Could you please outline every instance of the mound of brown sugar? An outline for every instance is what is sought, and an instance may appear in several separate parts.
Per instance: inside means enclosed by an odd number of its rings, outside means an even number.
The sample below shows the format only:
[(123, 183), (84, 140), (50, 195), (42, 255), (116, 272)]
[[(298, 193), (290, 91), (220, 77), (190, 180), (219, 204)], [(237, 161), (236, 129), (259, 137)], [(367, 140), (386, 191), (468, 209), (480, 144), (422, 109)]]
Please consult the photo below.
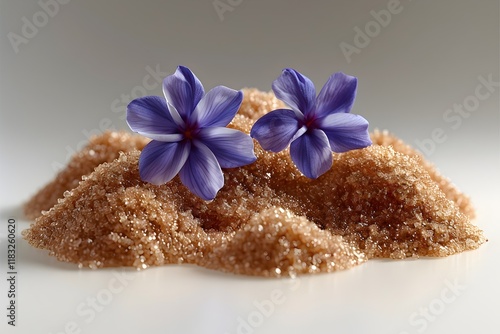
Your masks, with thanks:
[[(139, 150), (133, 150), (135, 136), (108, 133), (90, 143), (86, 149), (91, 150), (95, 142), (106, 142), (106, 137), (116, 136), (132, 142), (119, 148), (110, 144), (108, 155), (119, 154), (119, 159), (100, 164), (89, 174), (80, 169), (67, 170), (68, 179), (77, 180), (77, 187), (68, 187), (63, 197), (48, 212), (44, 212), (23, 235), (33, 246), (47, 250), (58, 259), (94, 268), (112, 266), (133, 266), (140, 268), (171, 263), (188, 263), (239, 274), (270, 276), (291, 276), (304, 273), (327, 272), (349, 268), (375, 257), (399, 258), (425, 256), (444, 256), (476, 248), (485, 241), (481, 231), (470, 222), (471, 209), (468, 199), (439, 174), (413, 150), (387, 133), (375, 132), (373, 136), (379, 145), (335, 155), (333, 167), (317, 180), (310, 180), (301, 175), (291, 161), (287, 151), (276, 153), (264, 152), (256, 142), (257, 161), (249, 166), (225, 170), (225, 185), (213, 201), (205, 202), (191, 194), (176, 178), (165, 185), (155, 186), (141, 181), (138, 171)], [(230, 126), (248, 133), (257, 116), (281, 106), (272, 94), (245, 89), (245, 98), (239, 113)], [(83, 154), (74, 159), (84, 166), (88, 161)]]

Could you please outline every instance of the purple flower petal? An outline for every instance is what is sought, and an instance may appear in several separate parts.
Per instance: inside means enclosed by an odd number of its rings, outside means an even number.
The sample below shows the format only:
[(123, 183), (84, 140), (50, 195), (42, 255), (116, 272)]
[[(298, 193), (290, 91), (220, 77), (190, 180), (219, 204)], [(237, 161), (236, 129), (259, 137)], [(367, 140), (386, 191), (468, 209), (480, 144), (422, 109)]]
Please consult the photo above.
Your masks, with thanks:
[(232, 120), (240, 107), (243, 97), (243, 93), (223, 86), (217, 86), (208, 92), (201, 100), (195, 108), (191, 117), (191, 123), (198, 124), (199, 127), (226, 127)]
[(291, 158), (299, 170), (308, 178), (315, 179), (330, 169), (332, 165), (333, 158), (330, 146), (326, 135), (322, 130), (314, 129), (307, 132), (292, 142), (290, 148)]
[(175, 134), (178, 132), (178, 127), (171, 116), (165, 98), (154, 96), (146, 96), (134, 100), (127, 106), (127, 116), (126, 120), (129, 126), (133, 131), (150, 138), (154, 139), (161, 140), (159, 136)]
[(326, 134), (329, 140), (332, 151), (339, 153), (346, 152), (350, 150), (362, 148), (372, 145), (368, 131), (368, 121), (361, 116), (348, 113), (335, 113), (337, 114), (332, 114), (320, 120), (319, 126)]
[(313, 109), (316, 95), (314, 84), (309, 79), (293, 69), (283, 69), (281, 76), (272, 83), (272, 88), (277, 98), (283, 101), (287, 104), (297, 113), (306, 115)]
[(350, 110), (355, 100), (357, 84), (357, 78), (340, 72), (337, 72), (330, 77), (320, 92), (316, 100), (315, 113), (317, 118), (321, 118), (333, 113), (348, 113)]
[(152, 141), (145, 146), (141, 153), (139, 160), (139, 170), (142, 181), (143, 180), (156, 185), (161, 185), (171, 180), (179, 171), (185, 163), (190, 153), (191, 143), (188, 141), (170, 143), (166, 143), (157, 141)]
[(151, 139), (162, 142), (178, 142), (184, 139), (184, 135), (180, 134), (142, 134), (145, 136)]
[(274, 152), (278, 152), (281, 151), (287, 147), (293, 139), (297, 137), (297, 134), (301, 128), (294, 112), (288, 109), (277, 109), (263, 116), (258, 120), (256, 121), (251, 130), (250, 135), (257, 140), (263, 149)]
[(205, 200), (210, 200), (214, 199), (217, 193), (222, 187), (224, 184), (224, 178), (220, 167), (215, 156), (209, 148), (200, 142), (196, 141), (193, 143), (189, 157), (180, 171), (180, 178), (182, 182), (192, 193)]
[(243, 132), (233, 129), (222, 127), (213, 127), (200, 130), (198, 137), (213, 153), (222, 168), (233, 168), (247, 165), (254, 162), (256, 159), (254, 152), (254, 147), (252, 138)]
[(202, 98), (204, 94), (204, 88), (199, 80), (187, 67), (179, 66), (174, 74), (166, 77), (163, 82), (163, 91), (167, 100), (178, 112), (184, 121), (186, 121), (190, 118), (191, 114), (196, 106)]

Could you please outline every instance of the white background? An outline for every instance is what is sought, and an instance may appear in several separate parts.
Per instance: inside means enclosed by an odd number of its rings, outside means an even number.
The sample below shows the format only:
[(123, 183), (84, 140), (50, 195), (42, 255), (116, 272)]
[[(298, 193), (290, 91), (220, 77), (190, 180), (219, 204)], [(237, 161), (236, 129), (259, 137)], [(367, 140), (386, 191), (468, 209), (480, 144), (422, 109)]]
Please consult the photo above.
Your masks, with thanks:
[[(0, 154), (1, 158), (0, 209), (1, 270), (0, 285), (1, 332), (16, 333), (132, 333), (141, 332), (176, 333), (450, 333), (493, 333), (499, 326), (500, 297), (498, 255), (500, 251), (498, 221), (500, 153), (499, 87), (472, 109), (469, 116), (452, 122), (443, 119), (449, 108), (473, 99), (480, 76), (499, 82), (499, 1), (431, 0), (403, 0), (385, 27), (375, 24), (371, 11), (379, 12), (388, 8), (388, 1), (279, 1), (221, 0), (232, 8), (219, 16), (212, 1), (170, 1), (76, 0), (48, 9), (48, 16), (37, 1), (0, 1)], [(70, 153), (84, 145), (88, 133), (96, 133), (105, 128), (126, 129), (122, 108), (134, 93), (161, 94), (160, 86), (143, 88), (149, 67), (170, 75), (180, 63), (191, 68), (208, 89), (221, 84), (237, 89), (248, 86), (267, 90), (284, 67), (294, 67), (314, 81), (318, 91), (331, 73), (341, 71), (359, 77), (358, 96), (352, 112), (365, 116), (373, 128), (387, 128), (412, 145), (427, 139), (439, 127), (446, 138), (427, 154), (436, 165), (473, 199), (478, 212), (477, 223), (490, 240), (478, 250), (441, 259), (397, 260), (374, 260), (346, 272), (302, 277), (297, 281), (239, 277), (190, 266), (166, 266), (139, 272), (119, 269), (79, 270), (75, 265), (61, 263), (18, 238), (17, 327), (7, 326), (5, 260), (6, 222), (11, 217), (18, 222), (18, 233), (30, 223), (22, 217), (21, 205), (56, 174), (56, 168), (66, 163)], [(363, 45), (355, 43), (356, 27), (364, 31), (367, 24), (372, 29), (370, 40)], [(346, 59), (340, 44), (358, 46), (358, 52)], [(281, 296), (272, 307), (267, 301), (277, 294)], [(37, 22), (36, 33), (23, 26)], [(10, 40), (23, 37), (23, 43), (16, 46)], [(264, 315), (255, 304), (268, 305)], [(258, 326), (242, 328), (244, 321)]]

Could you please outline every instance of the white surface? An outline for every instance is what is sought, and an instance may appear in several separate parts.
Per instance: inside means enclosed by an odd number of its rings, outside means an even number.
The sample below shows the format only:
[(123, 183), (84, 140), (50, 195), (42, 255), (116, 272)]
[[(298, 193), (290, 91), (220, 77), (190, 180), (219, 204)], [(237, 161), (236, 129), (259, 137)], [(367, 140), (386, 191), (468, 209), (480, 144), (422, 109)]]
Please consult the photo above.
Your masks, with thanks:
[[(0, 213), (1, 333), (139, 333), (338, 333), (493, 333), (499, 326), (500, 297), (498, 255), (500, 251), (498, 220), (500, 153), (498, 86), (456, 129), (442, 118), (446, 111), (475, 93), (479, 75), (499, 81), (499, 1), (401, 1), (403, 10), (348, 63), (339, 46), (343, 42), (353, 44), (354, 29), (374, 20), (369, 11), (387, 9), (387, 1), (364, 1), (348, 4), (320, 1), (242, 1), (220, 21), (211, 1), (70, 1), (15, 53), (7, 37), (9, 32), (21, 34), (24, 16), (29, 20), (42, 9), (36, 2), (0, 1), (0, 62), (1, 70), (0, 121), (1, 191)], [(127, 128), (119, 112), (113, 112), (113, 102), (142, 85), (149, 66), (171, 74), (179, 63), (191, 67), (208, 89), (220, 83), (233, 88), (256, 86), (266, 91), (283, 67), (292, 66), (312, 79), (319, 90), (329, 74), (339, 70), (359, 77), (359, 90), (353, 112), (365, 116), (373, 127), (388, 128), (412, 144), (429, 137), (434, 128), (442, 128), (447, 138), (430, 156), (440, 169), (474, 200), (478, 213), (476, 223), (490, 240), (478, 250), (445, 258), (398, 261), (374, 260), (346, 272), (277, 280), (233, 276), (191, 266), (168, 266), (137, 272), (125, 269), (79, 270), (73, 265), (59, 262), (18, 238), (17, 328), (6, 326), (6, 221), (15, 217), (19, 231), (29, 226), (20, 209), (22, 203), (55, 175), (54, 167), (66, 162), (68, 153), (83, 145), (87, 132), (97, 132), (103, 119), (109, 119), (114, 128)], [(261, 304), (279, 295), (273, 311), (260, 316), (254, 303)], [(241, 318), (259, 326), (250, 329), (241, 327)], [(124, 271), (128, 279), (120, 284), (115, 277)], [(160, 87), (147, 90), (148, 95), (160, 95)], [(461, 288), (453, 294), (449, 285), (458, 284)], [(91, 311), (94, 298), (97, 302), (95, 317)]]

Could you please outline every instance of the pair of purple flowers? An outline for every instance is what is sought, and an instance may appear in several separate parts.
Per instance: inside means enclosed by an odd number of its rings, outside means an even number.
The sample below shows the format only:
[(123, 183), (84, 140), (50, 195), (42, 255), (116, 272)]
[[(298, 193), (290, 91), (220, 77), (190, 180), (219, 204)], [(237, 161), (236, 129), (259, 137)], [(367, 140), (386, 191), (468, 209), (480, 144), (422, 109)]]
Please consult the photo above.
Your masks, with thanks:
[(349, 113), (356, 95), (357, 79), (339, 72), (331, 76), (317, 97), (313, 83), (307, 78), (293, 69), (285, 69), (272, 86), (275, 95), (292, 108), (274, 110), (260, 118), (254, 125), (249, 135), (237, 130), (226, 127), (232, 120), (241, 106), (243, 93), (223, 86), (217, 86), (205, 94), (203, 86), (196, 76), (186, 67), (179, 66), (174, 74), (166, 77), (163, 82), (164, 97), (148, 96), (135, 99), (128, 105), (127, 122), (133, 131), (153, 139), (142, 151), (139, 161), (140, 176), (145, 181), (158, 185), (166, 183), (179, 174), (182, 183), (203, 200), (212, 200), (225, 183), (222, 168), (233, 168), (251, 164), (256, 160), (252, 137), (266, 150), (278, 152), (290, 146), (291, 158), (297, 167), (305, 176), (315, 179), (330, 169), (333, 162), (332, 152), (343, 152), (371, 145), (368, 130), (368, 123), (363, 117)]

